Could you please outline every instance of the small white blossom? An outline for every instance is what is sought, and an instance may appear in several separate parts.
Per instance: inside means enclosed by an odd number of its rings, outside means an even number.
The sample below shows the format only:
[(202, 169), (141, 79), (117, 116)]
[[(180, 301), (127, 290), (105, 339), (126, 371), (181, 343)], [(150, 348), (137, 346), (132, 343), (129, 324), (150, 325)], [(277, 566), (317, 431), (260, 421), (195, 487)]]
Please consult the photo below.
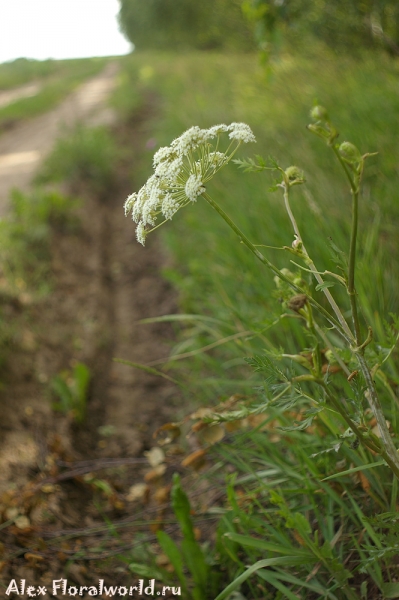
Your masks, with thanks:
[(171, 145), (180, 155), (187, 155), (191, 151), (197, 150), (198, 146), (206, 142), (209, 137), (209, 130), (199, 128), (198, 126), (194, 126), (189, 129), (185, 132), (178, 138), (173, 141)]
[(137, 197), (137, 193), (132, 193), (126, 200), (124, 204), (125, 217), (132, 209), (134, 204), (136, 201)]
[(146, 231), (144, 225), (142, 221), (140, 221), (137, 226), (136, 231), (136, 235), (137, 241), (143, 245), (144, 247), (145, 243), (145, 240), (147, 232)]
[(212, 126), (208, 131), (209, 133), (209, 137), (212, 138), (219, 134), (227, 132), (229, 129), (227, 125), (223, 124), (219, 124), (219, 125)]
[(155, 154), (153, 158), (153, 163), (154, 167), (156, 166), (163, 161), (168, 160), (170, 160), (176, 158), (176, 151), (170, 147), (161, 147)]
[(200, 175), (196, 174), (191, 174), (187, 180), (185, 187), (185, 193), (188, 199), (195, 203), (198, 196), (205, 191), (202, 180)]
[(162, 202), (162, 209), (161, 207), (162, 213), (166, 219), (172, 219), (173, 215), (176, 213), (180, 206), (178, 202), (170, 195), (172, 194), (166, 194)]
[(232, 123), (228, 128), (230, 132), (228, 137), (233, 140), (241, 141), (245, 143), (252, 142), (256, 142), (255, 137), (251, 129), (247, 124), (243, 123)]
[(164, 161), (158, 164), (155, 170), (155, 174), (157, 177), (164, 178), (168, 179), (172, 181), (175, 181), (179, 174), (183, 166), (183, 161), (180, 157), (175, 159), (170, 162)]
[(146, 198), (147, 197), (143, 194), (139, 193), (135, 202), (132, 209), (132, 217), (133, 221), (137, 223), (140, 221), (141, 217), (142, 209), (144, 205)]

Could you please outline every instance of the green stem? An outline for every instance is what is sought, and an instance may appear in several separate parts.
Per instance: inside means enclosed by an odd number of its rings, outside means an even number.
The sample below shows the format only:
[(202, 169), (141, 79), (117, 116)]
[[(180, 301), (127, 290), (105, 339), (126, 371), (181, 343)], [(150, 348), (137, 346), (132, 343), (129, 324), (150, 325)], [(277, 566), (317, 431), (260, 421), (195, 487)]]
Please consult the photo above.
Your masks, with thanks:
[[(399, 456), (390, 436), (377, 394), (369, 369), (362, 352), (356, 352), (359, 365), (365, 379), (369, 392), (369, 402), (380, 429), (382, 441), (385, 449), (379, 451), (398, 479), (399, 477)], [(302, 294), (306, 292), (294, 284), (257, 249), (217, 203), (205, 192), (202, 195), (207, 202), (212, 206), (256, 257), (274, 273), (283, 280), (287, 282), (296, 292)], [(312, 298), (308, 297), (308, 301), (338, 330), (350, 345), (353, 340), (353, 336), (349, 329), (350, 337), (348, 340), (347, 330), (342, 327), (325, 309)], [(346, 420), (347, 415), (342, 417)]]
[(351, 348), (355, 354), (361, 371), (367, 386), (367, 397), (370, 407), (377, 422), (384, 451), (382, 455), (397, 478), (399, 479), (399, 455), (388, 429), (383, 411), (378, 396), (375, 384), (367, 362), (364, 356), (364, 345), (360, 345), (360, 328), (358, 316), (355, 283), (356, 248), (358, 221), (358, 203), (360, 184), (363, 171), (363, 160), (356, 173), (356, 177), (353, 178), (341, 156), (336, 146), (332, 145), (333, 151), (340, 163), (350, 183), (352, 196), (352, 221), (348, 275), (348, 289), (351, 305), (352, 316), (354, 325), (357, 348)]
[[(241, 240), (259, 260), (281, 279), (287, 283), (299, 294), (303, 294), (307, 295), (303, 289), (296, 285), (287, 277), (264, 256), (231, 219), (219, 205), (205, 191), (202, 195), (204, 198), (225, 221)], [(349, 329), (350, 338), (348, 340), (348, 335), (347, 331), (343, 329), (338, 321), (337, 321), (318, 303), (312, 298), (308, 296), (309, 303), (317, 309), (336, 329), (344, 338), (349, 344), (354, 339)]]
[(348, 272), (348, 292), (350, 299), (351, 309), (357, 346), (360, 344), (360, 327), (357, 308), (357, 303), (355, 287), (355, 276), (356, 254), (357, 233), (358, 227), (358, 201), (359, 193), (358, 189), (354, 190), (352, 188), (352, 221), (350, 245)]
[(341, 416), (344, 420), (348, 426), (355, 434), (361, 443), (367, 448), (381, 455), (381, 448), (377, 447), (373, 442), (373, 441), (365, 437), (354, 421), (352, 420), (343, 407), (330, 391), (324, 381), (320, 380), (317, 383), (323, 388), (325, 392), (327, 397), (334, 408)]
[(357, 352), (357, 359), (368, 389), (367, 399), (371, 408), (378, 425), (380, 433), (380, 438), (385, 449), (385, 453), (381, 454), (399, 480), (399, 455), (388, 429), (385, 417), (380, 403), (375, 385), (366, 360), (362, 352)]
[[(306, 258), (306, 262), (319, 284), (323, 286), (324, 281), (312, 260), (310, 258), (304, 245), (297, 223), (290, 206), (289, 199), (289, 186), (283, 183), (285, 207), (297, 238), (302, 243), (302, 251)], [(342, 328), (345, 332), (348, 338), (353, 340), (353, 336), (348, 325), (337, 304), (328, 289), (324, 287), (323, 292), (335, 314)]]

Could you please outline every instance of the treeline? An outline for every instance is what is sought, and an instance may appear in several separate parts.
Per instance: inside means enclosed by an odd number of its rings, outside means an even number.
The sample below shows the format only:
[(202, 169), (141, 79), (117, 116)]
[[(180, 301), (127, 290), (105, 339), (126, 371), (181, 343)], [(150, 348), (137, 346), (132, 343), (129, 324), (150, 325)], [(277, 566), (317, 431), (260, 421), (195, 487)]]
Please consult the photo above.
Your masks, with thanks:
[(208, 50), (224, 48), (228, 49), (245, 50), (255, 49), (256, 45), (254, 41), (252, 24), (245, 19), (242, 12), (242, 0), (120, 0), (121, 6), (119, 16), (121, 29), (128, 39), (139, 49), (155, 48), (160, 49), (176, 49), (193, 48)]
[(382, 48), (394, 55), (399, 55), (399, 0), (200, 0), (120, 0), (119, 22), (123, 33), (137, 48), (180, 49), (185, 48), (250, 50), (257, 46), (266, 51), (275, 46), (278, 40), (287, 39), (298, 43), (310, 37), (320, 38), (329, 45), (338, 50), (356, 50), (363, 47)]

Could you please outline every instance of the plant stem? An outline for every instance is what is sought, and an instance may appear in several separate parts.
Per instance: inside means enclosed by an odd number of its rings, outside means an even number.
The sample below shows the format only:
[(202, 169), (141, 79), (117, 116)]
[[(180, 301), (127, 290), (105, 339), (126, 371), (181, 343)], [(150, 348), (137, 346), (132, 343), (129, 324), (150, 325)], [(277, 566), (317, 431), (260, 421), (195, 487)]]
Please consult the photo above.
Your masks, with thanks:
[(352, 221), (348, 271), (348, 292), (350, 299), (351, 309), (357, 346), (360, 344), (360, 327), (357, 309), (357, 304), (355, 286), (355, 275), (356, 253), (357, 232), (358, 226), (358, 205), (359, 189), (352, 189)]
[(348, 293), (350, 298), (351, 310), (357, 346), (360, 345), (360, 325), (358, 316), (356, 295), (355, 286), (356, 242), (357, 244), (358, 214), (358, 203), (360, 186), (363, 170), (363, 160), (356, 173), (356, 177), (353, 177), (347, 165), (340, 154), (336, 145), (332, 144), (331, 147), (346, 175), (350, 184), (352, 197), (352, 219), (350, 245), (348, 272)]
[(356, 172), (356, 176), (352, 177), (336, 146), (332, 145), (331, 147), (342, 167), (350, 183), (352, 198), (352, 220), (348, 274), (348, 291), (350, 299), (352, 316), (354, 325), (357, 348), (351, 348), (355, 354), (361, 371), (367, 386), (367, 397), (370, 407), (377, 422), (384, 451), (385, 452), (381, 454), (399, 480), (399, 455), (388, 429), (386, 421), (378, 396), (375, 384), (367, 362), (364, 356), (364, 348), (360, 343), (360, 328), (357, 309), (357, 304), (355, 286), (356, 249), (358, 222), (358, 203), (360, 186), (363, 170), (363, 159)]
[(389, 432), (386, 421), (378, 396), (374, 381), (373, 380), (366, 360), (362, 352), (357, 352), (357, 359), (368, 389), (367, 399), (372, 410), (374, 417), (376, 418), (380, 433), (382, 443), (386, 452), (382, 455), (398, 479), (399, 479), (399, 455)]
[[(204, 198), (220, 216), (221, 216), (240, 239), (251, 251), (259, 260), (281, 279), (287, 283), (298, 293), (307, 295), (303, 289), (296, 285), (287, 277), (264, 256), (231, 219), (219, 205), (205, 191), (201, 194)], [(353, 340), (353, 336), (345, 322), (348, 332), (344, 330), (340, 323), (333, 318), (331, 314), (312, 298), (308, 296), (308, 300), (336, 329), (344, 338), (349, 344)], [(349, 333), (350, 337), (348, 340), (348, 334)]]
[[(346, 340), (356, 354), (359, 365), (366, 382), (369, 391), (368, 396), (369, 403), (378, 424), (381, 434), (381, 439), (385, 449), (377, 449), (399, 480), (399, 455), (390, 436), (378, 397), (377, 393), (369, 368), (361, 350), (356, 351), (351, 345), (355, 340), (345, 320), (345, 330), (341, 321), (338, 322), (319, 304), (310, 297), (308, 297), (309, 303), (316, 307), (319, 311), (341, 334)], [(294, 284), (276, 267), (254, 246), (246, 236), (216, 202), (205, 192), (202, 195), (207, 202), (211, 205), (226, 222), (241, 240), (261, 262), (280, 278), (285, 281), (298, 293), (304, 294), (303, 290)], [(350, 418), (340, 406), (339, 412), (346, 421)]]
[[(290, 206), (289, 199), (289, 186), (282, 184), (284, 191), (284, 197), (285, 207), (297, 238), (302, 243), (302, 251), (306, 258), (306, 262), (313, 274), (319, 284), (323, 285), (324, 281), (310, 257), (304, 245), (297, 223)], [(328, 288), (324, 288), (323, 292), (326, 297), (338, 320), (350, 341), (353, 340), (353, 335), (344, 317)]]

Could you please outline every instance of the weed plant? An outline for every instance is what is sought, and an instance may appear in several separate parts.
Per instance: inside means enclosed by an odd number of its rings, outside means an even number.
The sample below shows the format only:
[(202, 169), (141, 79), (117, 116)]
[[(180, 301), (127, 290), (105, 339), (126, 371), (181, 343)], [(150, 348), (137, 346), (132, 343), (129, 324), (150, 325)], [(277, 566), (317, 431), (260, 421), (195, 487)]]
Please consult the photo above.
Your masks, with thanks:
[[(327, 205), (314, 202), (315, 195), (298, 194), (292, 211), (290, 195), (304, 186), (303, 172), (296, 167), (280, 167), (281, 159), (236, 161), (245, 169), (259, 172), (269, 169), (275, 176), (273, 191), (282, 191), (283, 200), (264, 202), (260, 214), (268, 213), (266, 221), (250, 222), (260, 204), (248, 205), (252, 190), (246, 180), (241, 202), (229, 181), (223, 180), (225, 204), (214, 201), (216, 184), (209, 196), (207, 181), (232, 158), (241, 142), (253, 141), (247, 128), (239, 123), (208, 129), (191, 128), (167, 148), (161, 148), (154, 157), (155, 174), (139, 192), (128, 198), (125, 208), (138, 223), (137, 237), (143, 244), (150, 228), (157, 229), (160, 212), (168, 221), (181, 208), (198, 200), (196, 219), (204, 238), (197, 246), (196, 267), (206, 283), (212, 278), (204, 274), (207, 253), (214, 252), (219, 261), (225, 261), (227, 275), (243, 273), (240, 283), (244, 291), (255, 289), (254, 304), (268, 306), (272, 291), (263, 272), (249, 265), (254, 256), (272, 272), (283, 312), (271, 319), (260, 318), (256, 327), (239, 306), (243, 293), (233, 300), (219, 287), (226, 309), (190, 318), (212, 336), (215, 324), (222, 332), (224, 324), (234, 323), (236, 332), (217, 342), (257, 338), (258, 352), (246, 361), (254, 368), (258, 382), (257, 394), (209, 413), (203, 421), (204, 426), (225, 427), (229, 422), (242, 430), (244, 421), (261, 416), (255, 431), (227, 435), (219, 450), (224, 459), (219, 468), (221, 472), (228, 464), (235, 473), (228, 483), (227, 500), (217, 535), (215, 559), (233, 581), (217, 596), (217, 600), (227, 598), (241, 586), (241, 598), (322, 598), (342, 599), (399, 597), (396, 566), (393, 557), (397, 554), (396, 523), (398, 455), (392, 436), (397, 437), (397, 374), (392, 363), (399, 325), (393, 316), (390, 324), (380, 295), (372, 290), (366, 294), (367, 281), (355, 279), (357, 251), (359, 207), (366, 222), (372, 213), (366, 201), (359, 202), (365, 159), (372, 155), (360, 153), (355, 144), (337, 141), (338, 132), (323, 108), (316, 105), (310, 130), (325, 141), (334, 154), (353, 199), (337, 203), (345, 215), (341, 232), (334, 214), (326, 218)], [(241, 240), (240, 250), (220, 252), (219, 237), (224, 249), (233, 242), (205, 215), (208, 203)], [(265, 332), (283, 320), (294, 325), (287, 340), (287, 329), (266, 342)], [(367, 273), (375, 288), (386, 263), (384, 258), (379, 264), (371, 263)], [(291, 223), (291, 240), (287, 243), (287, 226), (278, 232), (267, 227), (268, 223)], [(274, 261), (277, 251), (291, 255), (290, 269), (281, 268), (281, 257)], [(330, 247), (320, 246), (320, 225), (330, 232)], [(226, 132), (231, 140), (227, 150), (219, 147), (219, 136)], [(361, 239), (377, 250), (367, 228)], [(226, 367), (236, 371), (243, 366), (232, 357)], [(206, 598), (197, 585), (193, 585), (192, 598)], [(382, 288), (394, 292), (395, 283), (388, 280)], [(248, 231), (264, 245), (252, 244)], [(332, 190), (326, 187), (322, 194), (328, 198)], [(380, 236), (374, 221), (373, 238)], [(244, 310), (253, 309), (247, 297)], [(242, 245), (254, 255), (244, 256)], [(188, 216), (185, 221), (197, 233)], [(312, 220), (318, 215), (318, 230)], [(216, 463), (212, 476), (219, 474)], [(302, 225), (307, 232), (302, 239)], [(378, 314), (373, 314), (373, 300)]]

